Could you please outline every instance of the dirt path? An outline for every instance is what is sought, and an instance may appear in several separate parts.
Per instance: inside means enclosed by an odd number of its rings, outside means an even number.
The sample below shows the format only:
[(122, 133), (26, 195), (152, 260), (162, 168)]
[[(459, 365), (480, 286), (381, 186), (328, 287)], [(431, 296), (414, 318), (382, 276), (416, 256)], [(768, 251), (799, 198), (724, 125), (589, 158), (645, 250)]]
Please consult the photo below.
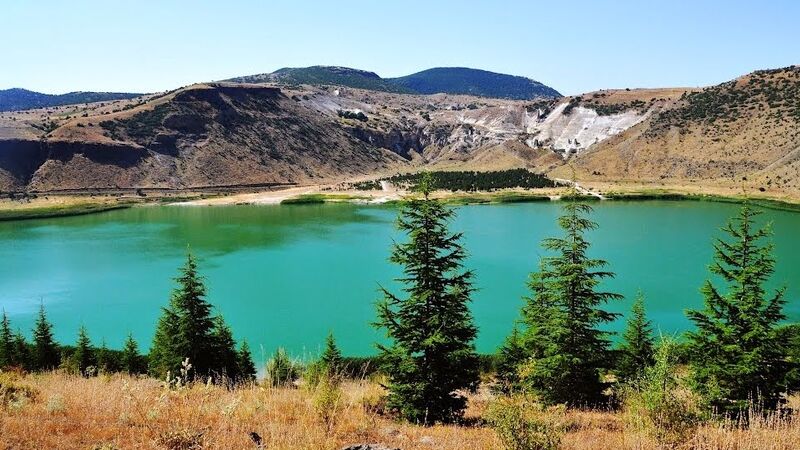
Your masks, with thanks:
[(608, 199), (601, 194), (601, 193), (593, 191), (583, 187), (579, 184), (570, 180), (555, 178), (554, 177), (554, 181), (565, 184), (573, 186), (579, 193), (583, 195), (587, 195), (596, 197), (601, 200), (605, 200)]

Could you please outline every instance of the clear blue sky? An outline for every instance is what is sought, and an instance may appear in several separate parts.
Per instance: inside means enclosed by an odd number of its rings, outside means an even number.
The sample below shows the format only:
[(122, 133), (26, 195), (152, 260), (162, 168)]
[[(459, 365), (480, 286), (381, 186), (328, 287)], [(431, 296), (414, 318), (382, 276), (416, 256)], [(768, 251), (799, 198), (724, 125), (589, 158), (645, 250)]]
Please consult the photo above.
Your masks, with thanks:
[(150, 92), (165, 90), (196, 82), (271, 71), (285, 66), (340, 65), (370, 70), (389, 78), (436, 66), (465, 66), (532, 77), (568, 94), (605, 88), (626, 87), (694, 86), (718, 83), (756, 69), (800, 64), (800, 1), (716, 1), (650, 0), (588, 1), (550, 0), (545, 2), (518, 0), (470, 1), (431, 0), (289, 1), (222, 0), (212, 1), (11, 0), (0, 2), (0, 88), (21, 87), (52, 93), (82, 90)]

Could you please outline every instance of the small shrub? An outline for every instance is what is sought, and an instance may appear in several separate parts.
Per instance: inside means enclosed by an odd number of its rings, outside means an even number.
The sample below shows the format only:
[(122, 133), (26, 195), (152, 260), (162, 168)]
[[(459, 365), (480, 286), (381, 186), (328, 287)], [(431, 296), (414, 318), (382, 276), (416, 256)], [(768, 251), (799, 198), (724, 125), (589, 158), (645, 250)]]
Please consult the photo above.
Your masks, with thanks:
[(177, 431), (170, 431), (161, 434), (156, 441), (157, 445), (168, 450), (202, 450), (204, 447), (204, 431), (182, 430)]
[(340, 380), (337, 376), (324, 373), (318, 380), (314, 391), (313, 402), (315, 411), (318, 416), (326, 427), (327, 432), (331, 432), (334, 426), (341, 400), (342, 393), (340, 386)]
[(656, 352), (654, 365), (646, 369), (640, 378), (632, 382), (623, 389), (623, 403), (628, 426), (637, 431), (642, 431), (656, 439), (660, 444), (675, 445), (685, 442), (691, 437), (702, 420), (701, 400), (690, 390), (684, 376), (680, 375), (677, 364), (678, 356), (677, 343), (668, 338), (663, 338)]
[(35, 399), (38, 393), (34, 388), (20, 383), (20, 376), (15, 373), (5, 372), (0, 372), (0, 407), (6, 407), (18, 405)]
[(269, 384), (274, 387), (292, 384), (299, 377), (300, 369), (288, 356), (286, 352), (283, 348), (278, 348), (272, 358), (268, 361), (266, 369), (266, 378)]
[(486, 418), (488, 422), (495, 431), (505, 447), (510, 450), (554, 450), (558, 448), (564, 432), (563, 415), (556, 410), (547, 410), (526, 396), (499, 397), (490, 406), (487, 412)]

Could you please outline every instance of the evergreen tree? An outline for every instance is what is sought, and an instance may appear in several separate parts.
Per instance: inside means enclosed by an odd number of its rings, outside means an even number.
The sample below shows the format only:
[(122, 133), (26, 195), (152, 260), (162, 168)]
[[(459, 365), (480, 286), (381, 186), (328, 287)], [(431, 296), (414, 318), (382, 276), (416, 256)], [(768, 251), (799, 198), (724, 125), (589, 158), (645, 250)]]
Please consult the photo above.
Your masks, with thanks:
[(631, 315), (628, 319), (621, 346), (617, 371), (621, 380), (630, 381), (641, 375), (645, 369), (653, 364), (654, 346), (654, 340), (651, 322), (646, 318), (643, 295), (639, 293), (632, 306)]
[(266, 372), (267, 379), (270, 385), (274, 387), (286, 385), (293, 383), (298, 377), (298, 367), (292, 361), (284, 349), (279, 347), (267, 363)]
[(174, 343), (176, 347), (175, 352), (183, 359), (188, 358), (196, 373), (204, 376), (209, 374), (213, 369), (214, 347), (214, 331), (215, 323), (211, 313), (212, 305), (205, 300), (206, 290), (202, 277), (198, 274), (196, 262), (192, 254), (188, 253), (186, 262), (177, 280), (179, 287), (174, 291), (172, 299), (173, 307), (178, 314), (177, 328), (178, 332)]
[(247, 341), (243, 341), (237, 354), (238, 360), (238, 371), (242, 381), (255, 381), (257, 372), (253, 361), (250, 349)]
[(75, 352), (74, 352), (73, 357), (75, 368), (78, 372), (83, 375), (87, 374), (87, 368), (94, 366), (95, 362), (94, 354), (88, 334), (85, 326), (81, 325), (79, 329)]
[(518, 370), (525, 360), (527, 356), (523, 342), (522, 335), (519, 330), (519, 327), (515, 324), (510, 335), (505, 340), (498, 352), (497, 366), (496, 370), (497, 374), (497, 387), (500, 392), (505, 393), (510, 393), (519, 387), (519, 381)]
[(214, 325), (213, 330), (211, 335), (213, 346), (214, 355), (212, 367), (212, 371), (214, 375), (226, 377), (229, 381), (236, 382), (240, 377), (238, 363), (238, 354), (236, 348), (236, 344), (231, 331), (221, 316), (216, 316), (213, 320)]
[(59, 366), (60, 359), (59, 348), (53, 336), (52, 325), (48, 322), (43, 304), (40, 307), (38, 316), (36, 320), (33, 332), (34, 346), (32, 358), (32, 365), (35, 370), (51, 370)]
[(330, 374), (338, 374), (342, 370), (343, 360), (342, 354), (336, 344), (333, 332), (330, 332), (326, 338), (326, 344), (325, 349), (320, 358), (321, 367)]
[(409, 421), (426, 424), (459, 421), (463, 415), (467, 400), (459, 391), (475, 389), (478, 382), (478, 362), (473, 343), (477, 331), (468, 306), (473, 288), (471, 282), (473, 273), (461, 267), (466, 254), (461, 242), (461, 233), (450, 234), (448, 224), (453, 215), (452, 211), (430, 196), (432, 191), (429, 177), (424, 177), (419, 186), (420, 197), (416, 196), (404, 202), (398, 220), (398, 228), (408, 234), (409, 242), (394, 245), (390, 261), (402, 266), (404, 275), (399, 281), (404, 284), (405, 299), (383, 289), (384, 298), (378, 305), (378, 318), (376, 326), (384, 328), (391, 345), (378, 345), (383, 369), (388, 376), (388, 406)]
[(122, 369), (129, 374), (137, 374), (141, 372), (141, 357), (139, 354), (138, 344), (133, 337), (132, 333), (129, 333), (124, 343), (122, 351), (121, 360)]
[(173, 292), (168, 306), (162, 309), (162, 314), (157, 325), (150, 355), (150, 372), (155, 376), (162, 377), (168, 372), (175, 374), (180, 370), (182, 361), (188, 358), (193, 370), (192, 375), (217, 377), (225, 375), (232, 379), (238, 378), (238, 365), (236, 349), (232, 334), (222, 318), (211, 316), (212, 306), (206, 299), (206, 290), (202, 277), (198, 274), (196, 261), (191, 253), (187, 253), (187, 259), (176, 280), (178, 286)]
[(105, 339), (103, 339), (100, 347), (96, 351), (95, 359), (98, 372), (108, 373), (112, 373), (118, 371), (118, 367), (114, 360), (108, 347)]
[(768, 408), (776, 406), (786, 386), (786, 374), (791, 371), (787, 361), (790, 334), (782, 331), (778, 324), (786, 317), (783, 312), (785, 287), (768, 295), (764, 286), (774, 272), (773, 244), (761, 242), (772, 234), (769, 227), (756, 228), (755, 217), (760, 213), (745, 205), (737, 216), (723, 228), (729, 239), (717, 239), (711, 272), (721, 278), (727, 286), (726, 292), (721, 291), (708, 280), (701, 289), (704, 299), (704, 309), (691, 310), (686, 313), (697, 329), (688, 334), (694, 381), (718, 409), (735, 412), (747, 408), (749, 400), (756, 401)]
[(162, 314), (157, 324), (155, 333), (149, 356), (149, 371), (152, 376), (157, 377), (163, 377), (170, 372), (173, 376), (179, 371), (182, 359), (180, 354), (177, 350), (177, 346), (176, 342), (178, 334), (178, 316), (169, 306), (162, 309)]
[(0, 368), (2, 368), (14, 365), (14, 337), (10, 327), (10, 323), (7, 314), (4, 309), (2, 317), (2, 321), (0, 321)]
[(529, 284), (532, 296), (528, 298), (522, 312), (525, 329), (524, 344), (528, 358), (521, 370), (523, 383), (547, 404), (592, 405), (601, 401), (604, 384), (600, 379), (602, 370), (608, 368), (611, 358), (609, 333), (600, 328), (618, 316), (601, 308), (606, 302), (622, 298), (619, 294), (599, 291), (598, 286), (602, 279), (614, 276), (612, 272), (601, 270), (607, 264), (604, 260), (591, 258), (586, 254), (590, 245), (583, 235), (598, 226), (584, 216), (593, 210), (587, 204), (570, 202), (564, 206), (566, 214), (558, 219), (558, 223), (565, 233), (565, 237), (545, 239), (542, 246), (556, 255), (542, 259), (539, 272), (532, 274)]
[(28, 370), (32, 368), (30, 349), (28, 344), (20, 329), (14, 334), (14, 340), (12, 358), (12, 365)]

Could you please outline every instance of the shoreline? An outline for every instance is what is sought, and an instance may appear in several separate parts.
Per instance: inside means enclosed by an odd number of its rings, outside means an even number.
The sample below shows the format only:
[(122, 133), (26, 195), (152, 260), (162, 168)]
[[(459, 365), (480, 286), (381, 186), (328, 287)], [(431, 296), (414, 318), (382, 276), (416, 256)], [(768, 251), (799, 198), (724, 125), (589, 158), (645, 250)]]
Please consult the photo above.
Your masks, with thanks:
[[(337, 203), (391, 205), (397, 203), (410, 192), (391, 188), (382, 190), (336, 190), (330, 185), (310, 185), (258, 192), (227, 194), (186, 191), (173, 196), (154, 197), (90, 196), (75, 194), (63, 195), (51, 194), (44, 197), (26, 198), (22, 200), (0, 200), (0, 222), (63, 217), (92, 214), (134, 207), (158, 205), (173, 206), (290, 205)], [(622, 190), (601, 192), (583, 182), (577, 197), (581, 200), (593, 202), (650, 201), (664, 200), (679, 201), (705, 201), (740, 204), (746, 202), (759, 207), (783, 211), (800, 212), (800, 202), (788, 199), (763, 196), (747, 197), (743, 196), (681, 191), (677, 189), (647, 189), (640, 186), (627, 186)], [(456, 206), (470, 205), (560, 201), (573, 197), (568, 195), (569, 187), (534, 189), (506, 189), (495, 191), (455, 192), (438, 190), (435, 196), (447, 204)]]

